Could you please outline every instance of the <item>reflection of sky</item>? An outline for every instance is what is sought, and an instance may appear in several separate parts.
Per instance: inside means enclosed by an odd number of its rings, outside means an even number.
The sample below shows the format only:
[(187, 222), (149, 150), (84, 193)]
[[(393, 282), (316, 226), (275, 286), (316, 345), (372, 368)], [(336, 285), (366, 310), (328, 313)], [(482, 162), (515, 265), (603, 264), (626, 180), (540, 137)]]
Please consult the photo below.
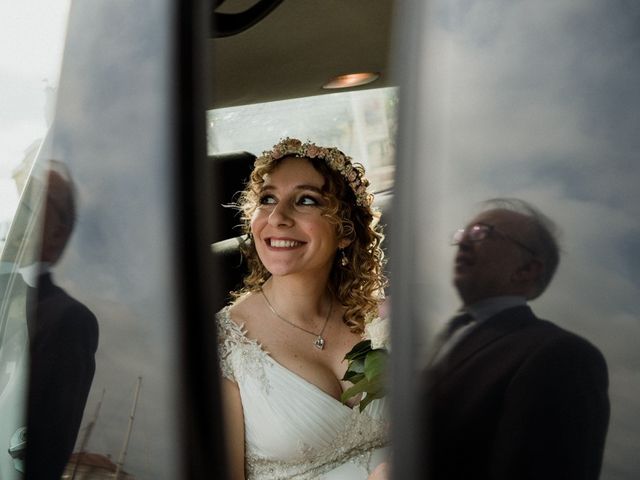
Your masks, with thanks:
[(169, 119), (167, 81), (168, 55), (166, 26), (170, 24), (164, 3), (150, 0), (131, 3), (89, 1), (74, 3), (54, 125), (53, 156), (70, 165), (77, 189), (78, 217), (76, 228), (61, 263), (54, 268), (54, 279), (73, 296), (87, 305), (97, 317), (100, 328), (100, 340), (96, 360), (96, 372), (86, 409), (83, 427), (91, 420), (104, 388), (105, 394), (99, 416), (88, 445), (87, 451), (111, 456), (115, 463), (123, 444), (137, 376), (144, 377), (124, 469), (140, 479), (177, 478), (179, 442), (176, 430), (176, 383), (180, 377), (175, 372), (177, 342), (173, 298), (171, 251), (173, 239), (168, 220), (171, 196), (167, 189), (170, 171), (168, 163), (172, 150), (166, 130)]
[(17, 204), (17, 192), (11, 176), (12, 171), (24, 157), (24, 152), (33, 141), (44, 136), (46, 129), (46, 113), (45, 109), (47, 100), (46, 88), (57, 85), (69, 0), (32, 0), (27, 2), (0, 1), (0, 221), (10, 217)]
[[(640, 473), (637, 449), (640, 445), (640, 355), (637, 348), (640, 331), (638, 300), (640, 293), (640, 222), (640, 206), (638, 154), (640, 139), (640, 5), (635, 2), (592, 0), (587, 1), (529, 2), (459, 0), (433, 2), (435, 13), (429, 38), (430, 80), (433, 87), (430, 107), (441, 123), (437, 153), (445, 160), (441, 232), (450, 232), (473, 215), (476, 202), (496, 196), (514, 196), (529, 200), (557, 221), (562, 231), (563, 258), (552, 288), (533, 306), (539, 314), (587, 337), (602, 349), (610, 365), (612, 418), (602, 479), (631, 479)], [(442, 294), (433, 314), (439, 317), (456, 306), (456, 298), (449, 284), (452, 248), (441, 247), (442, 259), (431, 260), (428, 267), (442, 273), (436, 283)]]

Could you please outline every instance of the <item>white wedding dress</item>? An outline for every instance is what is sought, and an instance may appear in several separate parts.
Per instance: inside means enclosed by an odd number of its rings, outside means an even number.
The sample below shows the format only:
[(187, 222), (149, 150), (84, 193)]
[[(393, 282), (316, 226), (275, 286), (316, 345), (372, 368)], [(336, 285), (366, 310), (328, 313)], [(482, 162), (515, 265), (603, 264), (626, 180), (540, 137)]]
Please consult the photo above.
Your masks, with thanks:
[(228, 306), (217, 314), (217, 320), (220, 363), (223, 376), (238, 384), (244, 413), (246, 474), (247, 479), (312, 479), (335, 480), (365, 480), (373, 469), (388, 458), (388, 424), (384, 400), (374, 400), (361, 414), (357, 408), (350, 408), (274, 360), (257, 341), (248, 338), (244, 329), (231, 320)]

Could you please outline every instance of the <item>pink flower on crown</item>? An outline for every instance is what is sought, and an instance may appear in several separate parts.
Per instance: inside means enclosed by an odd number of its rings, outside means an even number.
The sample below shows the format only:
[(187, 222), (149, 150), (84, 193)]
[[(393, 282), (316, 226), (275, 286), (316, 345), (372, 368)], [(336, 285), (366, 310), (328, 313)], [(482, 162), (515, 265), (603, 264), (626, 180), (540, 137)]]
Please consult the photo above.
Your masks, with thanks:
[(310, 157), (308, 158), (313, 158), (317, 157), (320, 150), (316, 145), (312, 144), (306, 148), (306, 156)]
[(302, 143), (300, 140), (293, 138), (289, 138), (285, 140), (285, 148), (289, 151), (294, 152), (298, 150), (301, 147)]
[(323, 159), (330, 168), (339, 173), (346, 179), (355, 195), (357, 204), (364, 207), (370, 206), (374, 197), (366, 191), (369, 183), (363, 176), (364, 172), (363, 166), (357, 163), (352, 164), (352, 159), (348, 157), (335, 147), (320, 147), (308, 141), (303, 144), (299, 139), (287, 137), (274, 146), (273, 150), (263, 152), (262, 157), (277, 160), (289, 155), (312, 158), (318, 158)]

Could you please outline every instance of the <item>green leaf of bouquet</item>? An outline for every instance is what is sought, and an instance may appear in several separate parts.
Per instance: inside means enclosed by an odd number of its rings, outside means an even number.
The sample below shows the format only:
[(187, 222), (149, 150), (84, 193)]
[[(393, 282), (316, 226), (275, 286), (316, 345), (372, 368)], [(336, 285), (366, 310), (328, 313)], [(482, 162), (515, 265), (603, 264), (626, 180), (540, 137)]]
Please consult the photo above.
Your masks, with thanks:
[(366, 390), (367, 394), (376, 395), (383, 395), (386, 385), (382, 377), (377, 377), (372, 380), (368, 380), (368, 384)]
[(373, 400), (373, 398), (370, 399), (370, 396), (368, 395), (360, 402), (359, 407), (359, 411), (362, 412)]
[(387, 392), (385, 387), (383, 383), (379, 383), (374, 387), (367, 390), (367, 395), (360, 401), (359, 408), (361, 412), (365, 409), (367, 405), (371, 403), (373, 400), (383, 398)]
[(369, 381), (364, 378), (359, 381), (351, 387), (344, 391), (341, 396), (341, 402), (344, 403), (349, 399), (357, 395), (366, 391), (368, 384), (369, 386)]
[(385, 395), (367, 393), (367, 394), (364, 399), (360, 402), (359, 407), (359, 411), (361, 412), (374, 400), (380, 398), (381, 398)]
[(364, 372), (367, 379), (372, 380), (379, 376), (383, 376), (386, 370), (388, 355), (385, 350), (374, 350), (369, 352), (365, 359), (364, 364)]
[(349, 364), (347, 368), (347, 372), (364, 373), (365, 367), (365, 359), (357, 359), (349, 362)]
[(353, 360), (361, 358), (364, 358), (367, 353), (371, 350), (371, 340), (363, 340), (355, 345), (350, 352), (345, 355), (345, 360)]
[(357, 372), (348, 370), (342, 379), (342, 381), (348, 381), (355, 384), (365, 377), (365, 374), (362, 372)]

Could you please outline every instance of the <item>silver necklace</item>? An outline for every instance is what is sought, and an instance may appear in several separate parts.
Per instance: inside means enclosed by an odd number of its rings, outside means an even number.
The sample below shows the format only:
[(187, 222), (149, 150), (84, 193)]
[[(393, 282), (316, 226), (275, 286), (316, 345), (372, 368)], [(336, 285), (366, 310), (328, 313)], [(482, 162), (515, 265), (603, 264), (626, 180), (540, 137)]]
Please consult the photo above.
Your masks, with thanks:
[(271, 311), (276, 317), (290, 325), (315, 337), (316, 337), (313, 343), (314, 346), (322, 351), (325, 345), (325, 340), (322, 336), (328, 323), (328, 321), (331, 315), (333, 304), (332, 300), (330, 303), (329, 309), (323, 326), (319, 334), (306, 329), (297, 325), (283, 317), (278, 313), (268, 299), (263, 289), (261, 287), (259, 292), (261, 292), (268, 306)]

